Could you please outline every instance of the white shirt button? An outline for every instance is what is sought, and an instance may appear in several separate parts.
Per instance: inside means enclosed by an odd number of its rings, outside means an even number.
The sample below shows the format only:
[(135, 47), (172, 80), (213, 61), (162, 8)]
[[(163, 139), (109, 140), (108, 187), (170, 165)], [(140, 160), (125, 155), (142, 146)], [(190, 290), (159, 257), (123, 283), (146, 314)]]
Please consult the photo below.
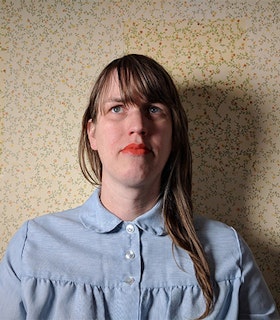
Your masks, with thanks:
[(135, 230), (135, 228), (133, 224), (128, 224), (126, 227), (126, 231), (130, 234), (132, 234)]
[(125, 279), (125, 283), (129, 284), (127, 285), (132, 285), (135, 281), (136, 280), (132, 277), (130, 276)]
[(134, 259), (135, 258), (135, 254), (132, 250), (128, 250), (125, 255), (125, 258), (128, 260)]

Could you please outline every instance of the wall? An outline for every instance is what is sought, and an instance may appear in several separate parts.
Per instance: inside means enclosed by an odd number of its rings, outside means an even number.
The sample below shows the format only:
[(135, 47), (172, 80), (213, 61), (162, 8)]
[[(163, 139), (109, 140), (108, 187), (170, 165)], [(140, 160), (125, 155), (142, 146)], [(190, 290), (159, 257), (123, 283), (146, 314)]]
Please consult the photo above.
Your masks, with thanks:
[(280, 164), (279, 55), (280, 51), (279, 34), (279, 1), (234, 1), (230, 0), (150, 1), (109, 1), (32, 0), (20, 1), (2, 0), (1, 5), (1, 19), (3, 26), (1, 73), (2, 80), (1, 121), (1, 174), (0, 251), (2, 255), (11, 236), (25, 220), (45, 213), (61, 210), (81, 204), (92, 191), (80, 173), (77, 161), (77, 147), (82, 115), (87, 103), (91, 87), (99, 71), (111, 60), (125, 53), (135, 52), (149, 54), (163, 64), (175, 78), (188, 114), (190, 123), (190, 134), (194, 157), (194, 201), (196, 212), (221, 220), (235, 227), (250, 245), (276, 300), (280, 303), (279, 259), (280, 249)]

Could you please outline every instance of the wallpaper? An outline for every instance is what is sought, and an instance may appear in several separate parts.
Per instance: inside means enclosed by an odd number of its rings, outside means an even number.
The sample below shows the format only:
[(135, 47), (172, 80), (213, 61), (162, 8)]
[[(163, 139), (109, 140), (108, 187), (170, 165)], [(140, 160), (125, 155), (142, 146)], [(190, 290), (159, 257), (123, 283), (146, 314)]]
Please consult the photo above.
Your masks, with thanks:
[(279, 58), (280, 54), (279, 25), (279, 1), (226, 1), (222, 0), (202, 1), (158, 1), (127, 1), (15, 0), (2, 0), (1, 5), (2, 36), (1, 41), (1, 145), (0, 256), (2, 256), (12, 235), (25, 220), (47, 213), (74, 207), (84, 202), (92, 191), (92, 187), (83, 178), (78, 166), (77, 151), (82, 116), (95, 78), (105, 65), (113, 59), (127, 53), (143, 53), (155, 58), (173, 75), (189, 118), (190, 136), (193, 154), (193, 192), (195, 212), (220, 220), (236, 228), (249, 244), (276, 300), (280, 306), (279, 258), (280, 254), (280, 113)]

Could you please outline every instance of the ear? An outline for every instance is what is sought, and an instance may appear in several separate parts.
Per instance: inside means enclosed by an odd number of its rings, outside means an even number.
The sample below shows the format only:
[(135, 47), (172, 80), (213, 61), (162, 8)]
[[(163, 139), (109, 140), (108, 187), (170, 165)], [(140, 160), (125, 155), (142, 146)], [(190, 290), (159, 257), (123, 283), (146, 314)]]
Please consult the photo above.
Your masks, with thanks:
[(92, 120), (93, 119), (90, 119), (87, 124), (87, 134), (92, 150), (97, 150), (96, 140), (95, 135), (95, 131), (96, 127)]

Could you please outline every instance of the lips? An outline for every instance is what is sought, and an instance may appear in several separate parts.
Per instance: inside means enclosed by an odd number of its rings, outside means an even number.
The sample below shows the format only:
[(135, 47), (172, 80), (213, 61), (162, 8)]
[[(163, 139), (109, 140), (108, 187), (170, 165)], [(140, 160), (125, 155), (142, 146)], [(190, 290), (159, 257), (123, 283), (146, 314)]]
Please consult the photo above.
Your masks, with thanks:
[(122, 148), (122, 152), (134, 155), (143, 155), (147, 154), (151, 152), (149, 148), (148, 148), (143, 144), (137, 144), (133, 143), (128, 145), (123, 149)]

